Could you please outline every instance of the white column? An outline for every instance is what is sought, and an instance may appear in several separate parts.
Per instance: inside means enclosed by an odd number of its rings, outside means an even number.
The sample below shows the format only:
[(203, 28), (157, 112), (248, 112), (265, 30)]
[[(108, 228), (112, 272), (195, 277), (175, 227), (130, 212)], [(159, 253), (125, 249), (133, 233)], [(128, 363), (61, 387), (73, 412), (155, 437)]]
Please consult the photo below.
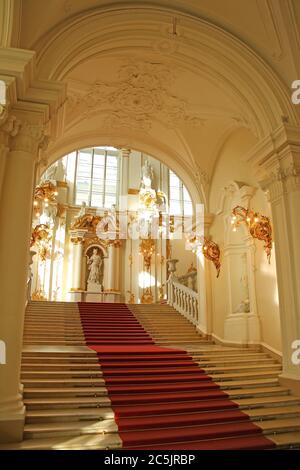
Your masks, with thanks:
[[(203, 334), (207, 335), (211, 334), (212, 324), (211, 295), (211, 281), (210, 277), (211, 267), (210, 263), (204, 256), (200, 249), (197, 255), (197, 281), (198, 303), (198, 328)], [(201, 231), (204, 236), (208, 236), (210, 227), (212, 223), (214, 216), (213, 214), (199, 214), (199, 223), (203, 227), (199, 226), (200, 235), (201, 237)]]
[(293, 342), (300, 339), (300, 247), (299, 243), (300, 237), (300, 219), (299, 215), (300, 199), (300, 184), (299, 180), (300, 162), (300, 146), (297, 153), (292, 153), (288, 158), (293, 163), (295, 174), (292, 173), (284, 177), (276, 178), (268, 185), (272, 210), (274, 235), (276, 254), (277, 276), (279, 292), (279, 301), (281, 320), (283, 359), (283, 371), (282, 378), (294, 380), (298, 382), (298, 390), (300, 393), (300, 368), (299, 364), (294, 364), (292, 360), (293, 348)]
[(128, 193), (129, 175), (129, 159), (131, 151), (130, 149), (122, 149), (121, 152), (122, 156), (121, 167), (121, 189), (120, 196), (122, 196), (120, 208), (119, 206), (120, 211), (121, 210), (127, 210), (127, 207), (123, 207), (125, 204), (127, 200)]
[(9, 151), (9, 137), (15, 135), (18, 131), (20, 124), (18, 120), (13, 116), (8, 116), (7, 112), (5, 109), (0, 116), (0, 126), (1, 130), (0, 135), (0, 201), (1, 199), (1, 195), (5, 172), (7, 158)]
[(112, 291), (119, 292), (120, 284), (120, 255), (121, 243), (119, 240), (115, 240), (108, 246), (108, 274), (107, 278), (108, 282), (107, 286), (106, 291)]
[[(75, 293), (81, 291), (85, 289), (82, 283), (82, 269), (83, 251), (84, 237), (87, 232), (86, 228), (81, 230), (73, 230), (69, 232), (71, 236), (70, 240), (72, 244), (72, 284), (71, 291)], [(74, 300), (78, 300), (77, 298)]]
[(2, 187), (4, 178), (6, 162), (7, 154), (8, 156), (9, 149), (4, 143), (0, 143), (0, 201), (1, 199)]
[(6, 364), (0, 366), (0, 440), (5, 442), (22, 440), (25, 410), (22, 398), (22, 387), (20, 383), (20, 370), (23, 335), (23, 328), (29, 258), (29, 243), (31, 232), (31, 215), (35, 162), (38, 150), (38, 145), (42, 136), (42, 127), (24, 122), (20, 132), (11, 142), (11, 150), (6, 161), (5, 176), (3, 181), (2, 196), (0, 208), (0, 277), (1, 281), (0, 286), (0, 339), (6, 343)]
[(300, 339), (300, 219), (299, 215), (300, 199), (300, 128), (291, 128), (283, 126), (271, 136), (268, 142), (263, 142), (260, 148), (256, 149), (248, 160), (253, 162), (263, 173), (261, 177), (261, 183), (264, 189), (268, 192), (272, 213), (273, 236), (276, 255), (276, 262), (282, 342), (283, 362), (283, 372), (281, 378), (282, 384), (289, 386), (298, 394), (300, 394), (300, 365), (294, 360), (295, 350), (292, 345)]

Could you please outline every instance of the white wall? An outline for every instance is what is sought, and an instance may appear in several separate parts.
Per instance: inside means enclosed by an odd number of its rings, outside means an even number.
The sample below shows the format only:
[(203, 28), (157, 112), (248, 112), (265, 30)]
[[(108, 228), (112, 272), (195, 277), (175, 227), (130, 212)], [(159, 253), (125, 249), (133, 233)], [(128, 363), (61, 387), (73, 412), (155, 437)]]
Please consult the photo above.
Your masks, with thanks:
[[(250, 203), (251, 208), (267, 216), (271, 215), (265, 194), (259, 187), (250, 167), (242, 161), (242, 156), (254, 143), (254, 139), (247, 130), (240, 130), (232, 134), (223, 147), (214, 170), (210, 192), (209, 203), (209, 211), (216, 215), (210, 231), (214, 241), (218, 243), (223, 253), (225, 241), (225, 234), (224, 213), (234, 207), (224, 207), (220, 214), (220, 204), (222, 189), (232, 181), (255, 187), (256, 191)], [(269, 266), (263, 247), (263, 242), (255, 240), (255, 263), (253, 267), (255, 280), (256, 305), (261, 327), (261, 341), (275, 350), (281, 351), (280, 325), (275, 262), (275, 249), (273, 249), (271, 262)], [(224, 325), (226, 317), (230, 313), (229, 286), (229, 279), (227, 261), (223, 254), (221, 273), (218, 280), (211, 269), (212, 297), (213, 333), (224, 339)]]

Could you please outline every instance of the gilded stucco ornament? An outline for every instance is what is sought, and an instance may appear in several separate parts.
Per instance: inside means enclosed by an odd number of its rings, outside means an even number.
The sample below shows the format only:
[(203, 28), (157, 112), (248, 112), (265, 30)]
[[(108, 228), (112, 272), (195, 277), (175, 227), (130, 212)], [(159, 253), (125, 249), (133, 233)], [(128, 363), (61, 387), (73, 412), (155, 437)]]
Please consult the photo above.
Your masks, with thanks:
[(71, 227), (72, 231), (74, 229), (87, 229), (95, 232), (98, 224), (101, 220), (101, 216), (95, 216), (92, 214), (87, 213), (82, 216), (74, 221)]
[(236, 231), (238, 225), (242, 223), (246, 224), (252, 237), (256, 239), (260, 240), (264, 242), (264, 249), (267, 255), (268, 262), (270, 263), (272, 246), (272, 229), (270, 221), (268, 217), (241, 206), (236, 206), (232, 212), (232, 220), (233, 230)]
[(148, 288), (145, 288), (141, 298), (141, 303), (144, 304), (152, 304), (154, 299), (153, 300), (153, 295), (150, 287), (146, 287)]
[(206, 259), (212, 261), (215, 266), (217, 273), (217, 278), (219, 277), (220, 273), (221, 266), (220, 257), (220, 249), (217, 243), (205, 237), (204, 237), (202, 249), (202, 252)]
[(50, 251), (49, 247), (52, 235), (52, 232), (49, 225), (43, 224), (39, 224), (33, 229), (31, 237), (30, 247), (36, 246), (38, 250), (38, 255), (41, 261), (45, 261), (50, 255)]
[(135, 297), (134, 293), (130, 292), (132, 291), (127, 291), (128, 296), (127, 303), (130, 304), (134, 304), (135, 302)]
[(218, 244), (212, 240), (204, 236), (199, 236), (192, 232), (186, 236), (187, 244), (191, 250), (195, 253), (199, 253), (199, 249), (207, 260), (214, 262), (213, 263), (215, 266), (217, 273), (217, 278), (219, 277), (220, 273), (221, 266), (220, 257), (221, 256), (220, 249)]
[(140, 245), (140, 251), (143, 256), (144, 261), (146, 269), (148, 270), (150, 269), (151, 261), (152, 256), (155, 250), (155, 243), (153, 239), (148, 238), (146, 239), (142, 239)]

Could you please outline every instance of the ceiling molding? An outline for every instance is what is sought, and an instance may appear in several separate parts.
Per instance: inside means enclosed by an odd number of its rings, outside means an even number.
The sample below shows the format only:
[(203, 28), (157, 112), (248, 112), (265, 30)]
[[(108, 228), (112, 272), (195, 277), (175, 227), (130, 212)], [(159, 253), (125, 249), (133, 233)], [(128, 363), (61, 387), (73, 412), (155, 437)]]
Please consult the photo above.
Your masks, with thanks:
[(291, 27), (291, 31), (293, 35), (296, 44), (299, 49), (300, 49), (300, 26), (297, 21), (293, 0), (286, 0), (286, 9), (288, 14), (289, 20)]
[(256, 0), (257, 6), (261, 13), (261, 17), (268, 37), (270, 41), (270, 46), (273, 50), (272, 57), (277, 60), (281, 59), (283, 54), (282, 43), (280, 29), (278, 25), (278, 21), (276, 16), (275, 7), (274, 1), (266, 0)]

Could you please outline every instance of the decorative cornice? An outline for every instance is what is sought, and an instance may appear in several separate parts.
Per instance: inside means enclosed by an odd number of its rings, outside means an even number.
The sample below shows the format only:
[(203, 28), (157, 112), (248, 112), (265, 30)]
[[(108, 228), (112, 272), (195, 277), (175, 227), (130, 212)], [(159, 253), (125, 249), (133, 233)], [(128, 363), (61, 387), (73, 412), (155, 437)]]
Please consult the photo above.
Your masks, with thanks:
[[(43, 125), (48, 125), (48, 134), (54, 137), (62, 130), (61, 121), (61, 117), (66, 96), (66, 85), (64, 84), (49, 80), (41, 80), (37, 78), (35, 63), (35, 52), (27, 50), (11, 48), (0, 48), (0, 66), (1, 79), (5, 81), (7, 88), (7, 97), (8, 107), (6, 111), (15, 115), (22, 120), (26, 120), (28, 112), (34, 114), (36, 120)], [(0, 122), (4, 118), (0, 116)], [(42, 145), (45, 146), (45, 138)]]
[(287, 159), (292, 153), (296, 154), (300, 152), (300, 127), (291, 126), (283, 124), (255, 145), (243, 158), (243, 160), (251, 165), (256, 171), (258, 180), (268, 179), (273, 172), (277, 173), (277, 168), (282, 166), (285, 167)]

